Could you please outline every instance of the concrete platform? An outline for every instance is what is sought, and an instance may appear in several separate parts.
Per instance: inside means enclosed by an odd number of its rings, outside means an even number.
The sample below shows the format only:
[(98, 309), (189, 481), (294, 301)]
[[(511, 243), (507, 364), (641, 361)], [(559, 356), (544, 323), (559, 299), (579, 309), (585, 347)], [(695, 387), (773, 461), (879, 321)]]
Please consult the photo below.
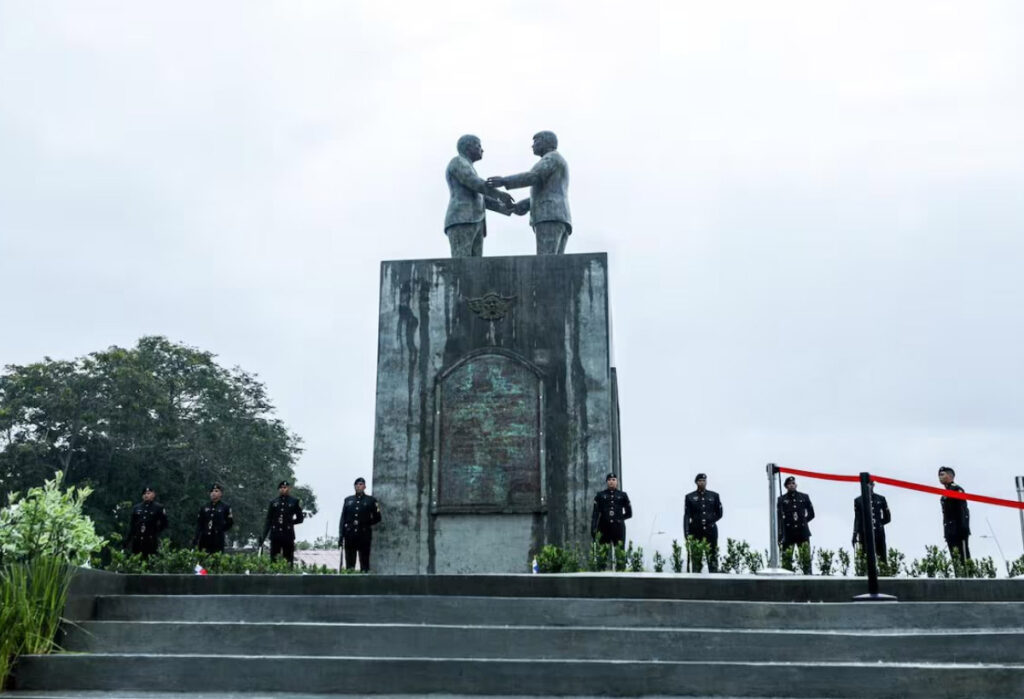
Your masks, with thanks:
[[(979, 697), (1024, 697), (1024, 601), (1015, 599), (1022, 581), (902, 581), (909, 596), (930, 594), (955, 601), (856, 603), (844, 600), (851, 588), (858, 593), (864, 582), (851, 579), (601, 575), (583, 576), (117, 576), (87, 570), (76, 578), (66, 615), (74, 619), (62, 641), (68, 654), (24, 657), (17, 669), (15, 697), (148, 697), (174, 689), (167, 697), (342, 696), (358, 676), (358, 695), (409, 696)], [(751, 599), (715, 599), (716, 589), (725, 596), (747, 594)], [(807, 603), (803, 597), (843, 600)]]

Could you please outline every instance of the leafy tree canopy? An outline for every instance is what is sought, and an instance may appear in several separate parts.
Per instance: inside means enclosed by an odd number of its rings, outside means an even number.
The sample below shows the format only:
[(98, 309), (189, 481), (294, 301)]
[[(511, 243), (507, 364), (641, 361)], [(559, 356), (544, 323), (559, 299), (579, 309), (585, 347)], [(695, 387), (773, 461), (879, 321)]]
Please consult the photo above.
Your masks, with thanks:
[[(91, 487), (94, 491), (82, 510), (95, 521), (98, 535), (125, 534), (132, 503), (140, 501), (143, 486), (152, 486), (169, 513), (171, 542), (184, 547), (192, 541), (199, 507), (208, 500), (209, 486), (216, 481), (224, 486), (223, 500), (233, 507), (235, 526), (228, 536), (241, 544), (261, 534), (267, 505), (281, 479), (292, 481), (301, 441), (276, 418), (264, 387), (253, 374), (217, 365), (213, 354), (171, 342), (162, 337), (142, 337), (133, 349), (114, 347), (71, 361), (45, 360), (30, 365), (8, 365), (0, 380), (0, 502), (6, 502), (8, 493), (41, 485), (57, 471), (63, 471), (66, 484)], [(292, 491), (309, 514), (317, 512), (315, 498), (309, 487), (297, 486)]]

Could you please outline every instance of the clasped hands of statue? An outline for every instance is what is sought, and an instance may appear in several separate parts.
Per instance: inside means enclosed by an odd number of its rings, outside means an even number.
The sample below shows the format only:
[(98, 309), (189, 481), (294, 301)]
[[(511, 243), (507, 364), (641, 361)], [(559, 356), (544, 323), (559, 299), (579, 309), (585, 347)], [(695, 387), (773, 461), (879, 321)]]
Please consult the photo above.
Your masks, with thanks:
[(487, 178), (486, 183), (493, 191), (492, 196), (498, 199), (502, 204), (504, 208), (503, 212), (507, 215), (515, 214), (520, 216), (526, 214), (529, 210), (529, 199), (518, 202), (507, 192), (497, 191), (497, 188), (506, 187), (505, 178), (496, 176)]

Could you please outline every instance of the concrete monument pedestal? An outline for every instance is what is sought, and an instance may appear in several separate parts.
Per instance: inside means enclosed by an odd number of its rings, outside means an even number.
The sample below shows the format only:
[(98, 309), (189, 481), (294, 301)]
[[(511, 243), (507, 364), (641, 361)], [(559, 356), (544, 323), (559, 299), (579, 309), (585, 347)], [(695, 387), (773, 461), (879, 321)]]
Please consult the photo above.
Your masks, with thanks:
[(571, 545), (588, 541), (592, 499), (610, 470), (619, 471), (618, 405), (615, 370), (612, 365), (606, 254), (560, 255), (393, 261), (382, 262), (373, 489), (385, 514), (374, 535), (374, 570), (381, 573), (492, 573), (528, 571), (530, 558), (545, 544)]

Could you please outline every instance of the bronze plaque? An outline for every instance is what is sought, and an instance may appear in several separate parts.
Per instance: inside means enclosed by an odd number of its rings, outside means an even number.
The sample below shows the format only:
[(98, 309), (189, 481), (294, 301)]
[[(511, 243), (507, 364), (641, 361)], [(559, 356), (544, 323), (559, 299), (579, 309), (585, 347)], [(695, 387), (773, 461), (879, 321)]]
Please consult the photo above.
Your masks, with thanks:
[(439, 391), (439, 428), (437, 434), (435, 507), (471, 510), (489, 509), (515, 511), (536, 510), (542, 503), (542, 458), (541, 439), (542, 391), (538, 374), (523, 362), (503, 354), (491, 353), (474, 356), (458, 365), (441, 379)]

